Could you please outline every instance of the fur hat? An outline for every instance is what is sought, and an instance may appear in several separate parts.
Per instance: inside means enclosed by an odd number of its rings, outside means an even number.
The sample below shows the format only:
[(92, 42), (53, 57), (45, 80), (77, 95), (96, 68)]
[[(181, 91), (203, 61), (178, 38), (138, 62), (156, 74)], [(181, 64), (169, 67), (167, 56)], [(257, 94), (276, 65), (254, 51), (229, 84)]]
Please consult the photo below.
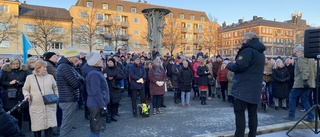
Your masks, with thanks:
[(92, 52), (94, 53), (87, 53), (87, 63), (89, 66), (93, 66), (97, 64), (102, 58), (100, 54), (96, 52)]
[(72, 57), (79, 56), (79, 52), (73, 47), (69, 45), (69, 46), (66, 47), (66, 51), (64, 57), (69, 58), (67, 57)]
[(294, 53), (299, 52), (297, 51), (302, 51), (303, 52), (304, 51), (304, 47), (299, 45), (300, 46), (295, 47), (294, 49)]

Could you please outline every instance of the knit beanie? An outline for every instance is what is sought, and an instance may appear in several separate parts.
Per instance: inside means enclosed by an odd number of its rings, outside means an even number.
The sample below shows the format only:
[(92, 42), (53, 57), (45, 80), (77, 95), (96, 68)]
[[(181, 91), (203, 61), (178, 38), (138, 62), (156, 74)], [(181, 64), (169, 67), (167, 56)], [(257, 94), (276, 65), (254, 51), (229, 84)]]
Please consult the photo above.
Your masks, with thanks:
[(110, 58), (109, 60), (108, 58), (108, 61), (112, 61), (113, 62), (114, 66), (116, 66), (116, 62), (114, 58)]
[(102, 58), (100, 54), (96, 52), (92, 52), (94, 53), (87, 53), (87, 63), (89, 66), (93, 66), (97, 64)]
[(132, 57), (133, 61), (138, 58), (140, 57), (137, 55), (135, 55)]
[(66, 51), (64, 57), (69, 58), (67, 57), (72, 57), (79, 56), (79, 54), (77, 50), (73, 47), (69, 45), (69, 46), (66, 47)]
[(294, 53), (299, 52), (297, 51), (302, 51), (303, 52), (304, 51), (304, 47), (299, 45), (300, 46), (295, 47), (294, 49)]
[(49, 60), (52, 56), (57, 55), (53, 52), (48, 52), (44, 54), (44, 58), (45, 60)]

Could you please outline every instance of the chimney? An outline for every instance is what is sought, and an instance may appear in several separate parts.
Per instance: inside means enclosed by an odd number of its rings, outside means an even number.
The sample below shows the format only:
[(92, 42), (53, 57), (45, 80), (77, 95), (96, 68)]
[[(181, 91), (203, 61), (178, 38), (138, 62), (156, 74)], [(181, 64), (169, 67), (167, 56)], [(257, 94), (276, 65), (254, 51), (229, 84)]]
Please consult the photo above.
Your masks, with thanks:
[(224, 21), (222, 25), (223, 28), (226, 27), (226, 22)]
[(274, 18), (275, 23), (276, 22), (276, 18)]
[(138, 0), (139, 4), (141, 1), (142, 0)]
[(253, 20), (259, 19), (258, 18), (258, 16), (253, 16)]
[(24, 0), (24, 4), (26, 4), (26, 0)]
[(238, 22), (239, 24), (243, 23), (243, 19), (239, 19)]
[(147, 3), (147, 0), (144, 0), (144, 3)]

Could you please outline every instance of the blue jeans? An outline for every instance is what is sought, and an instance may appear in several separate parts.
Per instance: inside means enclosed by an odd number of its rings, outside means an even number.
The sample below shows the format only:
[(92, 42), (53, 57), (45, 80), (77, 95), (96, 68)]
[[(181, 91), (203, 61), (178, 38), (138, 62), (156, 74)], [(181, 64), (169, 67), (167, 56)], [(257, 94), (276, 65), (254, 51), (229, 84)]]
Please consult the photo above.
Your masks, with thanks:
[[(185, 104), (189, 104), (190, 102), (190, 92), (192, 91), (187, 92), (181, 91), (181, 103), (183, 104), (187, 103)], [(186, 98), (186, 103), (185, 101)]]
[(272, 81), (267, 83), (266, 84), (267, 97), (268, 101), (267, 99), (269, 105), (272, 105), (273, 103), (273, 97), (272, 92), (273, 86), (273, 82)]
[(95, 133), (90, 132), (89, 136), (87, 137), (100, 137), (100, 133), (97, 134)]
[[(296, 105), (297, 97), (300, 96), (301, 98), (301, 102), (304, 107), (306, 111), (310, 109), (311, 107), (310, 102), (309, 104), (309, 100), (310, 92), (311, 94), (309, 87), (308, 89), (300, 88), (293, 88), (289, 95), (289, 117), (295, 117)], [(308, 115), (308, 119), (314, 119), (314, 116), (311, 111)]]

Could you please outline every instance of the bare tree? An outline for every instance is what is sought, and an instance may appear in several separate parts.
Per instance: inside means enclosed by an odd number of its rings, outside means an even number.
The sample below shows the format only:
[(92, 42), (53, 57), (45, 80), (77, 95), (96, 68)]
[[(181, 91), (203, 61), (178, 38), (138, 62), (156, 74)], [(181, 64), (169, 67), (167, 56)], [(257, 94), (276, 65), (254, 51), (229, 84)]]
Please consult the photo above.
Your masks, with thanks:
[(15, 23), (14, 16), (12, 15), (7, 14), (3, 13), (0, 13), (0, 44), (4, 41), (9, 41), (13, 39), (14, 39), (18, 32), (17, 28), (17, 24)]
[(98, 44), (99, 44), (99, 39), (100, 41), (103, 37), (99, 34), (101, 34), (104, 32), (103, 27), (104, 29), (103, 14), (99, 14), (98, 16), (98, 10), (94, 9), (95, 8), (90, 8), (87, 12), (83, 13), (82, 18), (75, 20), (74, 19), (75, 24), (73, 30), (74, 30), (75, 40), (75, 41), (81, 45), (89, 46), (88, 47), (90, 52), (92, 52), (93, 47)]
[(26, 34), (33, 43), (34, 41), (34, 46), (40, 48), (43, 52), (47, 52), (50, 51), (53, 42), (59, 42), (66, 43), (68, 42), (70, 38), (70, 34), (69, 30), (64, 29), (61, 23), (53, 18), (52, 13), (50, 13), (45, 10), (40, 10), (35, 13), (34, 24), (36, 26), (29, 26), (29, 28), (31, 32)]
[(202, 35), (202, 39), (200, 40), (200, 44), (201, 44), (203, 49), (208, 51), (210, 57), (212, 54), (215, 55), (217, 51), (218, 33), (218, 31), (217, 18), (212, 18), (209, 14), (209, 17), (210, 21), (206, 22), (206, 23), (200, 35)]
[(181, 32), (181, 27), (179, 21), (175, 18), (170, 17), (166, 18), (166, 23), (163, 34), (164, 33), (162, 38), (163, 46), (165, 49), (169, 50), (171, 56), (172, 54), (173, 56), (173, 51), (179, 47), (181, 46), (182, 35)]

